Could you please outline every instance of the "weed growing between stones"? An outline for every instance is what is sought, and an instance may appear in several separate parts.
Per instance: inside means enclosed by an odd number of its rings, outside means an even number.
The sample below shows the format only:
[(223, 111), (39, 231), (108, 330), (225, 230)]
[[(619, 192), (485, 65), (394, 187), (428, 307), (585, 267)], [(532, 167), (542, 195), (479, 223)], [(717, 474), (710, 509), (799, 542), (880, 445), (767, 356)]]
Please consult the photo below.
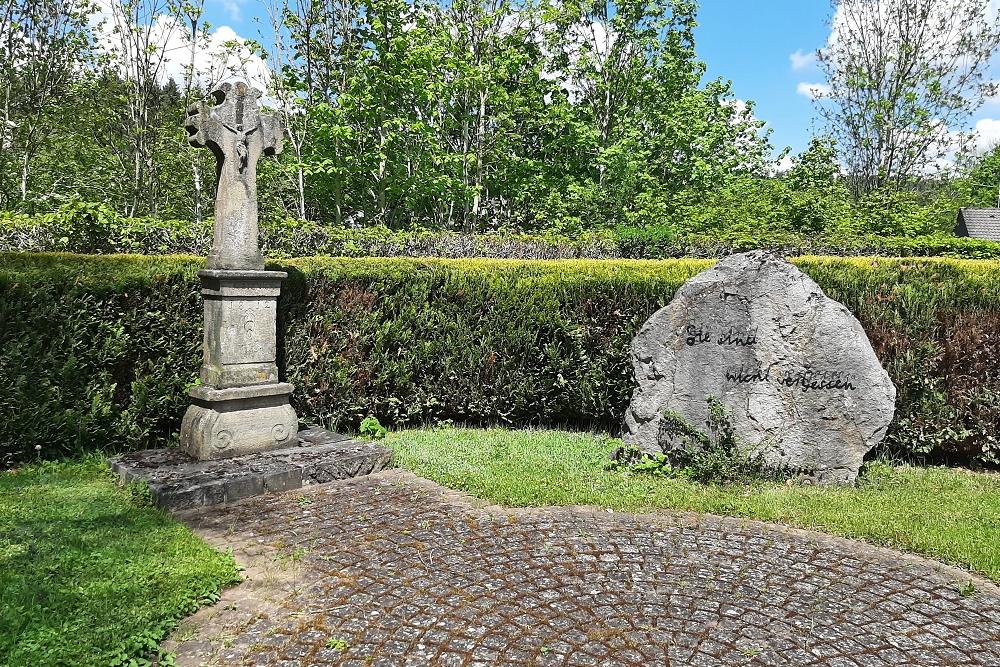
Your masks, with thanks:
[(958, 591), (961, 597), (966, 598), (972, 597), (978, 592), (976, 587), (973, 581), (969, 580), (959, 586)]
[(125, 489), (132, 500), (137, 506), (144, 507), (153, 507), (153, 502), (152, 493), (148, 483), (144, 481), (133, 481), (125, 484)]
[(378, 440), (383, 439), (389, 430), (383, 426), (376, 417), (370, 415), (362, 420), (359, 429), (359, 434), (374, 440)]
[(665, 410), (658, 440), (664, 453), (651, 455), (636, 448), (623, 447), (614, 454), (608, 469), (615, 470), (626, 469), (635, 472), (671, 478), (685, 479), (706, 484), (730, 485), (791, 480), (810, 476), (810, 472), (767, 462), (765, 454), (772, 446), (767, 443), (751, 448), (744, 445), (736, 435), (732, 421), (718, 397), (708, 396), (709, 414), (706, 431), (700, 430), (675, 412)]
[(327, 639), (326, 647), (327, 649), (342, 652), (346, 651), (350, 646), (348, 642), (342, 639), (338, 638), (331, 637)]

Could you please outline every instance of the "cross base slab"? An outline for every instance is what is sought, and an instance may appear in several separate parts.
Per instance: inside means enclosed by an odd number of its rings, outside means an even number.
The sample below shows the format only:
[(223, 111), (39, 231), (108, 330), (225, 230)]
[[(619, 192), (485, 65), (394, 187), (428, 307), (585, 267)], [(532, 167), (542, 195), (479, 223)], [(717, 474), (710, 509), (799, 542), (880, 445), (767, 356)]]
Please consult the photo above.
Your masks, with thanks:
[(142, 482), (148, 484), (154, 504), (172, 511), (178, 511), (222, 504), (270, 493), (294, 490), (310, 485), (361, 476), (381, 471), (389, 465), (391, 450), (375, 443), (358, 441), (316, 427), (299, 432), (295, 444), (283, 449), (220, 460), (200, 461), (177, 449), (143, 450), (111, 458), (110, 466), (123, 483)]
[(215, 389), (199, 385), (191, 390), (192, 404), (184, 415), (181, 430), (181, 448), (189, 455), (200, 460), (221, 459), (279, 449), (294, 445), (298, 422), (296, 414), (288, 401), (294, 386), (286, 382), (224, 389)]

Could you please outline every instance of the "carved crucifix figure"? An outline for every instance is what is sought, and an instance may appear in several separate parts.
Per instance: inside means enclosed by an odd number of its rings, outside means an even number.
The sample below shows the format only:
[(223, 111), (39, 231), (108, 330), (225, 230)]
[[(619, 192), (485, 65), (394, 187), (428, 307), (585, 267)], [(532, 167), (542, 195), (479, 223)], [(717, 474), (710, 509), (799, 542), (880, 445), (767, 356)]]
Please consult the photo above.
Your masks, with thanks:
[(261, 154), (274, 155), (281, 152), (283, 129), (279, 117), (260, 113), (258, 106), (260, 93), (241, 81), (234, 83), (224, 83), (212, 92), (215, 104), (199, 103), (189, 107), (186, 127), (189, 143), (196, 148), (208, 147), (216, 157), (217, 185), (213, 247), (207, 261), (208, 269), (264, 269), (258, 239), (258, 214), (256, 190), (256, 164)]

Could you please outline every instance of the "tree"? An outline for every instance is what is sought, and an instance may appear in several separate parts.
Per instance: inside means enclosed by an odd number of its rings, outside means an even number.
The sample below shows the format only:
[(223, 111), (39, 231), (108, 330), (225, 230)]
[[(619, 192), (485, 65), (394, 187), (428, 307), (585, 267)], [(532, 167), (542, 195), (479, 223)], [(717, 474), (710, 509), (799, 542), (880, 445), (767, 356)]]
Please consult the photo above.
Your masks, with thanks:
[(316, 80), (311, 71), (314, 65), (313, 44), (321, 9), (321, 2), (310, 0), (272, 0), (267, 8), (272, 46), (264, 55), (268, 58), (273, 75), (269, 92), (276, 98), (293, 160), (291, 179), (294, 184), (296, 195), (295, 210), (299, 219), (305, 219), (307, 214), (306, 189), (306, 167), (303, 161), (303, 153), (310, 131), (311, 119), (309, 111), (315, 101)]
[(1000, 14), (983, 0), (835, 0), (829, 45), (818, 52), (818, 61), (826, 75), (829, 89), (819, 94), (820, 108), (830, 131), (838, 141), (855, 192), (862, 194), (884, 186), (897, 187), (930, 169), (954, 149), (954, 133), (997, 87), (987, 79), (990, 60), (1000, 44)]
[[(108, 6), (105, 26), (94, 30), (102, 44), (78, 64), (53, 116), (44, 119), (44, 139), (32, 160), (32, 189), (60, 198), (102, 202), (125, 214), (200, 219), (201, 179), (209, 165), (185, 149), (181, 118), (185, 104), (208, 90), (219, 73), (205, 66), (205, 55), (264, 88), (285, 117), (289, 150), (260, 169), (261, 216), (268, 218), (293, 216), (341, 225), (386, 225), (393, 228), (578, 232), (621, 225), (670, 227), (711, 192), (740, 177), (743, 185), (731, 188), (734, 200), (764, 177), (769, 146), (750, 104), (733, 98), (727, 81), (704, 81), (705, 67), (694, 50), (695, 4), (689, 0), (366, 0), (273, 0), (261, 42), (231, 41), (223, 54), (203, 20), (203, 0), (116, 0)], [(0, 183), (16, 193), (17, 169), (0, 166)], [(273, 76), (257, 77), (253, 53), (269, 59)], [(2, 150), (0, 159), (12, 162), (12, 151)], [(24, 0), (0, 0), (2, 8)]]
[(836, 183), (840, 174), (840, 167), (837, 160), (837, 147), (836, 142), (833, 138), (826, 136), (815, 136), (810, 139), (808, 147), (799, 155), (792, 159), (793, 165), (786, 175), (787, 179), (794, 188), (799, 190), (824, 189)]
[(0, 77), (0, 199), (0, 205), (13, 198), (8, 178), (16, 173), (16, 196), (23, 204), (29, 197), (32, 164), (44, 146), (58, 113), (65, 104), (65, 98), (89, 51), (90, 41), (86, 26), (91, 6), (86, 0), (0, 0)]
[(824, 231), (847, 231), (855, 222), (850, 213), (850, 194), (841, 175), (841, 167), (838, 161), (836, 140), (828, 136), (814, 136), (805, 150), (793, 159), (793, 166), (781, 179), (790, 187), (786, 199), (788, 223), (796, 230), (814, 233)]
[[(184, 69), (183, 94), (185, 108), (189, 107), (203, 92), (199, 89), (198, 73), (196, 67), (198, 50), (207, 39), (207, 29), (203, 20), (204, 0), (175, 0), (170, 8), (176, 18), (185, 28), (185, 38), (190, 49), (189, 59)], [(194, 188), (193, 205), (193, 212), (195, 220), (200, 223), (202, 219), (202, 172), (200, 166), (200, 154), (189, 146), (188, 149), (191, 156), (191, 168)]]
[(589, 193), (585, 199), (603, 202), (603, 211), (581, 215), (592, 224), (658, 224), (668, 215), (675, 197), (696, 198), (708, 188), (719, 187), (725, 179), (736, 174), (762, 173), (768, 146), (751, 104), (732, 98), (729, 82), (718, 80), (702, 83), (706, 66), (695, 56), (696, 4), (687, 0), (623, 0), (613, 3), (602, 0), (584, 0), (575, 2), (551, 2), (547, 12), (553, 16), (545, 41), (553, 55), (550, 69), (567, 91), (572, 115), (588, 129), (581, 137), (590, 139), (579, 165), (599, 190), (595, 192), (585, 183), (573, 183), (569, 193)]
[(998, 145), (977, 158), (969, 170), (968, 179), (971, 192), (971, 205), (979, 207), (1000, 207), (1000, 145)]
[(526, 158), (525, 127), (543, 106), (544, 91), (554, 87), (539, 78), (540, 51), (530, 27), (535, 10), (521, 6), (517, 11), (505, 0), (465, 0), (441, 4), (419, 0), (361, 0), (354, 2), (336, 0), (296, 8), (288, 25), (297, 58), (283, 70), (284, 87), (298, 90), (307, 112), (311, 135), (300, 160), (308, 179), (306, 190), (317, 213), (328, 212), (333, 221), (398, 226), (425, 225), (472, 230), (493, 227), (511, 215), (511, 181), (523, 173), (511, 165)]
[(116, 0), (110, 3), (110, 38), (114, 41), (106, 64), (109, 78), (119, 78), (124, 88), (120, 108), (125, 112), (121, 114), (122, 133), (126, 139), (120, 153), (123, 163), (129, 164), (131, 192), (125, 205), (126, 215), (133, 216), (145, 213), (156, 213), (160, 202), (156, 174), (155, 134), (158, 106), (162, 91), (160, 84), (168, 56), (166, 46), (179, 26), (167, 13), (169, 6), (167, 0)]

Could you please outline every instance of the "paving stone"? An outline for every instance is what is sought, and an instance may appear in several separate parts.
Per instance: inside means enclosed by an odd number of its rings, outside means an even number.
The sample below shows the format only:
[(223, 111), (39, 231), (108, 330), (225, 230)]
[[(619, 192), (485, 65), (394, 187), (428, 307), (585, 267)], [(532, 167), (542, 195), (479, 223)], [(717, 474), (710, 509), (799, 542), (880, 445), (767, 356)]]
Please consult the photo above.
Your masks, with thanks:
[[(831, 536), (750, 521), (672, 512), (639, 516), (580, 508), (509, 509), (493, 507), (398, 470), (179, 515), (199, 532), (219, 546), (231, 546), (238, 558), (285, 564), (296, 554), (294, 578), (266, 605), (247, 603), (259, 613), (248, 620), (235, 612), (218, 611), (219, 637), (253, 634), (256, 655), (246, 642), (215, 640), (215, 651), (203, 651), (208, 633), (171, 645), (180, 666), (375, 665), (398, 666), (661, 665), (833, 665), (868, 667), (910, 665), (1000, 665), (999, 588), (968, 573), (924, 559)], [(956, 592), (971, 577), (979, 592), (965, 599)], [(328, 638), (342, 638), (351, 648), (342, 652), (327, 650)]]

